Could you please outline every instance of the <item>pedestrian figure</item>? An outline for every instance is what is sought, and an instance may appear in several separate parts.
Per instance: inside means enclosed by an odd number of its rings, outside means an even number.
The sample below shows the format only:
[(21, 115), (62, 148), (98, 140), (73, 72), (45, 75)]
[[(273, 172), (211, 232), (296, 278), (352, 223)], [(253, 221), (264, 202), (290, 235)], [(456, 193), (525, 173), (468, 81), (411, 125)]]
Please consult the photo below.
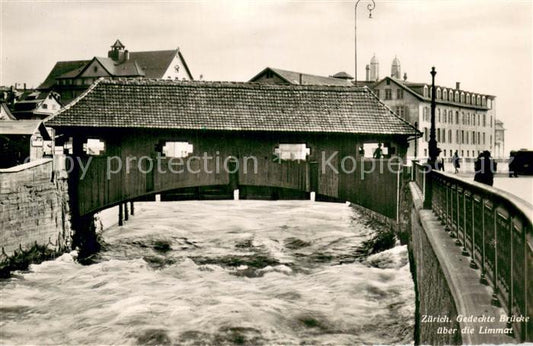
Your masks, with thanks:
[(497, 168), (496, 166), (496, 162), (493, 160), (489, 151), (483, 151), (478, 157), (475, 162), (475, 172), (474, 181), (478, 182), (492, 186), (493, 184), (494, 173), (495, 173)]
[(458, 155), (458, 151), (456, 150), (452, 158), (452, 162), (454, 167), (455, 173), (458, 173), (458, 169), (460, 168), (460, 159)]
[(381, 143), (378, 143), (378, 148), (376, 148), (373, 154), (373, 158), (379, 159), (383, 156), (382, 155)]
[(511, 151), (509, 161), (509, 177), (518, 177), (516, 160), (515, 153), (514, 151)]
[(443, 171), (445, 170), (444, 163), (444, 158), (441, 158), (439, 162), (439, 170)]

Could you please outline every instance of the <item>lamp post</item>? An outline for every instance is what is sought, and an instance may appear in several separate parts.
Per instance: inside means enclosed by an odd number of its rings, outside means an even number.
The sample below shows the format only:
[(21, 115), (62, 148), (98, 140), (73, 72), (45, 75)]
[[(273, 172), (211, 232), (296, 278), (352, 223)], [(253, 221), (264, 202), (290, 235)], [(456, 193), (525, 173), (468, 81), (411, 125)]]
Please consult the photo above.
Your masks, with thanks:
[(432, 182), (432, 177), (431, 170), (437, 170), (437, 158), (441, 150), (437, 147), (435, 121), (436, 96), (435, 79), (436, 71), (434, 66), (430, 71), (432, 78), (431, 95), (431, 119), (430, 136), (428, 144), (429, 154), (428, 164), (430, 167), (428, 171), (426, 171), (426, 184), (424, 196), (424, 208), (431, 209), (432, 205), (432, 197), (433, 193)]
[[(359, 3), (362, 0), (357, 0), (356, 4), (355, 5), (355, 20), (354, 29), (355, 37), (354, 35), (355, 60), (354, 79), (356, 87), (357, 85), (357, 80), (358, 82), (357, 75), (357, 7)], [(372, 18), (372, 12), (375, 8), (375, 1), (373, 0), (368, 0), (372, 2), (367, 5), (367, 8), (369, 12), (369, 18)]]
[(431, 70), (432, 81), (431, 92), (432, 92), (431, 101), (431, 124), (430, 131), (429, 140), (428, 144), (429, 158), (428, 162), (432, 169), (437, 169), (437, 158), (441, 150), (437, 146), (436, 135), (435, 122), (436, 96), (435, 79), (436, 71), (434, 66)]

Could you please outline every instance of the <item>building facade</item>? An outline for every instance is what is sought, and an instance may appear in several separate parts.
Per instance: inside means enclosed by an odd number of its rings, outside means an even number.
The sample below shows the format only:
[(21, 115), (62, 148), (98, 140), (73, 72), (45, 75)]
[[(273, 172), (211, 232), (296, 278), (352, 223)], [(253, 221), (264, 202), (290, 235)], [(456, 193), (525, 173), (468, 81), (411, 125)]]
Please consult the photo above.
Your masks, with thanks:
[(117, 39), (109, 51), (107, 57), (95, 57), (90, 60), (70, 61), (58, 61), (43, 83), (39, 86), (38, 90), (54, 90), (60, 95), (62, 104), (67, 104), (82, 93), (99, 78), (111, 79), (126, 78), (143, 78), (173, 80), (193, 80), (193, 77), (183, 56), (179, 49), (155, 51), (131, 52), (124, 48), (126, 47)]
[[(461, 89), (459, 82), (455, 87), (436, 86), (436, 105), (435, 114), (436, 138), (443, 158), (451, 158), (456, 150), (461, 158), (476, 158), (481, 151), (488, 150), (494, 153), (496, 149), (496, 140), (495, 136), (496, 118), (495, 96), (468, 91)], [(372, 88), (377, 97), (397, 114), (419, 129), (423, 133), (422, 137), (411, 142), (408, 152), (408, 158), (427, 158), (429, 154), (428, 149), (429, 135), (431, 123), (431, 84), (407, 82), (405, 74), (403, 79), (386, 77), (376, 82)], [(399, 60), (395, 57), (391, 71), (396, 78), (401, 74)], [(503, 147), (502, 143), (497, 146)]]
[(497, 158), (504, 158), (508, 157), (508, 154), (506, 154), (505, 149), (505, 129), (502, 121), (497, 119), (495, 122), (495, 131), (494, 138), (495, 136), (494, 150), (494, 154), (493, 156)]

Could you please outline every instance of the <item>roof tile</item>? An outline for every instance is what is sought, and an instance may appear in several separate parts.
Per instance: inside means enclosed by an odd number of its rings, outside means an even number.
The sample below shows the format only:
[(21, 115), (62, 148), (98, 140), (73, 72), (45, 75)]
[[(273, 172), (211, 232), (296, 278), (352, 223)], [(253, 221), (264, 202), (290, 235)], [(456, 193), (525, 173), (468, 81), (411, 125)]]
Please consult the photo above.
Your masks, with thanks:
[(183, 82), (140, 79), (116, 80), (105, 80), (101, 79), (71, 104), (47, 120), (47, 125), (59, 127), (100, 127), (196, 129), (248, 131), (305, 132), (399, 135), (418, 135), (417, 130), (395, 114), (365, 87), (270, 85), (251, 83), (209, 82)]

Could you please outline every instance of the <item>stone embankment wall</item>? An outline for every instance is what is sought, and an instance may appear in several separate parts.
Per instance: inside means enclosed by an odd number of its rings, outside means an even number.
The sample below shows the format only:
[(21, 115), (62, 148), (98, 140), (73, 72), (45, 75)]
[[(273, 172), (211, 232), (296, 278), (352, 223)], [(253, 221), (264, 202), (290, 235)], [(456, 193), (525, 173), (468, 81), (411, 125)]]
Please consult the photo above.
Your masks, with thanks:
[(49, 159), (42, 159), (18, 166), (0, 170), (0, 245), (2, 253), (0, 255), (0, 263), (15, 254), (27, 250), (35, 245), (45, 246), (51, 250), (59, 252), (69, 250), (71, 245), (71, 231), (68, 198), (68, 186), (65, 172), (58, 174), (53, 169), (53, 161)]
[(419, 214), (423, 204), (423, 198), (411, 183), (408, 188), (404, 191), (408, 193), (410, 198), (406, 198), (407, 209), (411, 215), (406, 226), (410, 228), (409, 251), (411, 268), (415, 282), (417, 301), (416, 311), (415, 338), (415, 344), (440, 344), (455, 345), (463, 343), (457, 318), (458, 314), (454, 297), (437, 256), (427, 236)]

